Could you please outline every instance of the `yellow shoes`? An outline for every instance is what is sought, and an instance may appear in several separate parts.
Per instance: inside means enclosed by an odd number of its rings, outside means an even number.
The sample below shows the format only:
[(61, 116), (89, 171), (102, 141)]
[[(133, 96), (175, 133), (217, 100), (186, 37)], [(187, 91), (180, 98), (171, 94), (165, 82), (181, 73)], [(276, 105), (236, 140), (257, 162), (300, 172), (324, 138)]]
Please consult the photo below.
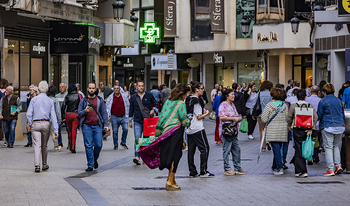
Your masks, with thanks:
[(171, 182), (167, 181), (166, 184), (166, 189), (167, 191), (171, 191), (182, 190), (180, 189), (182, 188), (177, 185), (173, 185)]

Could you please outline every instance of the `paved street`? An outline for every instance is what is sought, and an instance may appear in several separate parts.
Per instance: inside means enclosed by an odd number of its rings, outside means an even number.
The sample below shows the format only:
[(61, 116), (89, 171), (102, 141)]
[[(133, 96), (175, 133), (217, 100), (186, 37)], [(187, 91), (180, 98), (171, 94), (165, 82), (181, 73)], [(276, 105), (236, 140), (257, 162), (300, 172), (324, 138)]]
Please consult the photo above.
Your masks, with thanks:
[[(241, 176), (223, 176), (222, 147), (214, 142), (214, 135), (215, 122), (205, 119), (205, 126), (211, 147), (208, 170), (216, 175), (214, 178), (188, 178), (187, 151), (184, 151), (177, 173), (177, 181), (182, 190), (169, 192), (164, 189), (168, 170), (149, 169), (146, 165), (137, 166), (132, 163), (133, 153), (133, 131), (129, 130), (127, 145), (131, 148), (127, 150), (121, 148), (114, 150), (111, 136), (104, 143), (99, 162), (100, 167), (96, 171), (89, 173), (83, 172), (87, 167), (81, 131), (77, 139), (77, 154), (72, 154), (64, 148), (61, 152), (54, 152), (52, 140), (49, 141), (49, 152), (48, 163), (51, 167), (47, 172), (34, 173), (34, 159), (33, 148), (24, 148), (25, 141), (17, 141), (13, 149), (5, 148), (2, 140), (0, 148), (1, 163), (0, 188), (0, 205), (7, 205), (307, 205), (348, 205), (349, 186), (350, 174), (344, 174), (333, 177), (323, 177), (322, 173), (326, 170), (324, 154), (320, 154), (321, 162), (317, 165), (308, 166), (309, 177), (304, 179), (294, 178), (294, 166), (288, 164), (289, 168), (283, 176), (273, 176), (271, 171), (272, 151), (268, 151), (262, 154), (260, 162), (256, 164), (259, 144), (259, 140), (248, 140), (246, 134), (239, 134), (239, 140), (241, 148), (242, 167), (249, 174)], [(292, 158), (294, 151), (290, 143), (288, 161)], [(198, 170), (199, 164), (199, 152), (197, 151), (195, 160)], [(64, 146), (67, 146), (67, 134), (64, 134)], [(257, 128), (254, 136), (258, 137)]]

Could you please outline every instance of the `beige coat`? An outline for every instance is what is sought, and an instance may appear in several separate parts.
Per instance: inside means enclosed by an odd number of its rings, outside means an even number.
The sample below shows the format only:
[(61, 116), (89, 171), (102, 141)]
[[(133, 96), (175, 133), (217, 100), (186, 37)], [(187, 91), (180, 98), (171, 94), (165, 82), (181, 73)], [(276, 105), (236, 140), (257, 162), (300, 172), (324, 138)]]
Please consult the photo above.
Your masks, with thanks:
[[(288, 140), (288, 126), (287, 122), (288, 114), (288, 106), (284, 103), (281, 110), (277, 115), (270, 123), (267, 127), (266, 130), (266, 141), (269, 142), (287, 142)], [(261, 118), (262, 122), (267, 123), (269, 122), (271, 118), (275, 115), (279, 108), (271, 101), (266, 106), (261, 116)]]

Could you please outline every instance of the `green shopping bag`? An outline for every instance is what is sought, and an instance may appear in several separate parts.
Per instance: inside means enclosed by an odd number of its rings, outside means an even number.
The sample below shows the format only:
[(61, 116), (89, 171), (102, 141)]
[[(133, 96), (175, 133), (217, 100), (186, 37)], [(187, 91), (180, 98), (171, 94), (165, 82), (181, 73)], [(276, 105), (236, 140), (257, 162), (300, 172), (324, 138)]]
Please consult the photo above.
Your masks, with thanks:
[(310, 160), (308, 161), (312, 160), (312, 157), (313, 155), (315, 142), (312, 141), (312, 139), (311, 135), (308, 135), (306, 140), (302, 142), (302, 157), (306, 160)]
[(241, 123), (240, 128), (240, 130), (239, 131), (243, 133), (248, 133), (248, 122), (246, 118), (244, 118)]

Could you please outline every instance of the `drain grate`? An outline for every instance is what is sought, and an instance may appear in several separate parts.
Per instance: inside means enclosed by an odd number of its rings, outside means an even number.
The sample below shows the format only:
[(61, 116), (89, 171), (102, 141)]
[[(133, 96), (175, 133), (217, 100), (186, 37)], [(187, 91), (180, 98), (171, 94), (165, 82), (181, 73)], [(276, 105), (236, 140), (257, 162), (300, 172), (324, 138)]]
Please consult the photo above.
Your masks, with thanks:
[[(253, 161), (253, 159), (241, 159), (241, 161)], [(225, 161), (223, 159), (219, 159), (216, 161)], [(231, 161), (232, 161), (232, 159), (228, 160)]]
[[(166, 179), (169, 177), (167, 176), (159, 176), (155, 177), (155, 179)], [(181, 178), (191, 178), (188, 176), (175, 176), (176, 179)]]
[(296, 182), (299, 184), (345, 184), (344, 182), (338, 181), (313, 181), (309, 182)]
[(133, 190), (166, 190), (166, 188), (164, 187), (132, 187)]

